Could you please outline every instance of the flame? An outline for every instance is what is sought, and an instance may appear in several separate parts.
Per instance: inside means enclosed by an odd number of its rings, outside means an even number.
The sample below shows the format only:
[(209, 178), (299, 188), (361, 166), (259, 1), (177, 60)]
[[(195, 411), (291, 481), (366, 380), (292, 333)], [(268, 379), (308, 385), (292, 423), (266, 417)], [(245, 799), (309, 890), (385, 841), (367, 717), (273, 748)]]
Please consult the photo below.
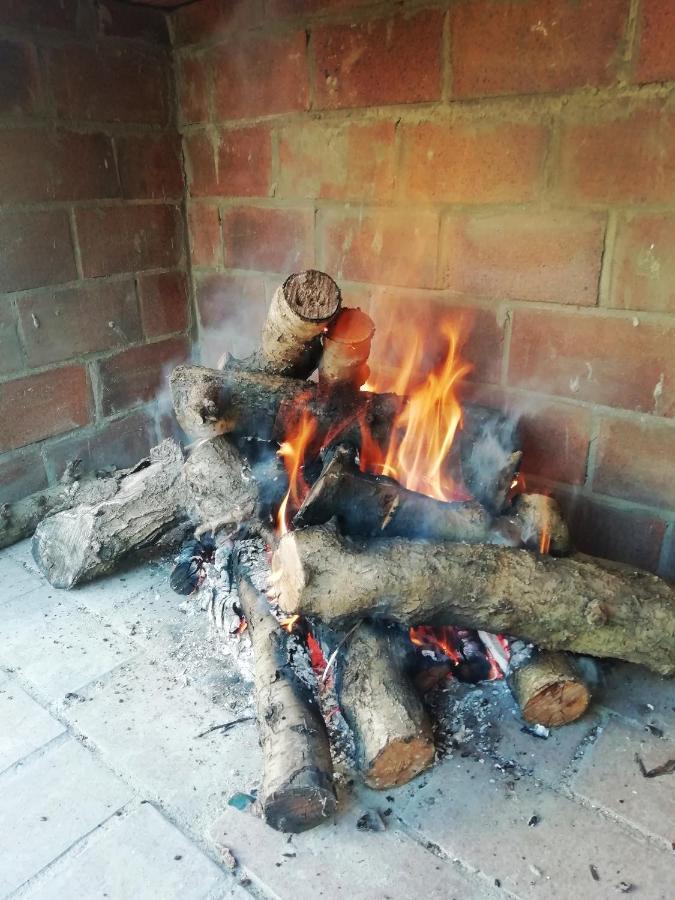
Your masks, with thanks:
[(292, 633), (295, 625), (300, 618), (300, 614), (295, 614), (280, 620), (280, 626), (289, 633)]
[(546, 521), (543, 526), (539, 538), (539, 552), (543, 555), (548, 555), (549, 553), (551, 541), (551, 530), (548, 521)]
[(367, 427), (364, 418), (360, 420), (361, 437), (360, 470), (389, 475), (408, 488), (440, 500), (448, 500), (466, 496), (460, 484), (455, 483), (447, 471), (447, 458), (455, 436), (462, 423), (462, 410), (456, 392), (461, 379), (471, 370), (471, 366), (460, 359), (460, 328), (447, 320), (439, 329), (445, 345), (445, 355), (420, 384), (415, 385), (415, 376), (420, 369), (424, 352), (424, 342), (420, 332), (414, 335), (407, 353), (391, 384), (386, 384), (387, 379), (373, 375), (365, 387), (377, 391), (389, 391), (410, 398), (398, 415), (387, 448), (380, 447)]
[(445, 656), (457, 664), (462, 660), (456, 645), (454, 630), (451, 626), (417, 626), (410, 628), (409, 635), (411, 642), (422, 649), (429, 649)]
[(317, 431), (317, 422), (311, 415), (303, 411), (296, 426), (290, 428), (287, 439), (281, 444), (277, 452), (279, 456), (283, 458), (289, 481), (289, 488), (279, 508), (277, 515), (277, 530), (280, 535), (288, 532), (288, 521), (290, 517), (288, 512), (289, 504), (295, 512), (300, 506), (308, 488), (302, 473), (302, 467), (305, 461), (306, 449)]

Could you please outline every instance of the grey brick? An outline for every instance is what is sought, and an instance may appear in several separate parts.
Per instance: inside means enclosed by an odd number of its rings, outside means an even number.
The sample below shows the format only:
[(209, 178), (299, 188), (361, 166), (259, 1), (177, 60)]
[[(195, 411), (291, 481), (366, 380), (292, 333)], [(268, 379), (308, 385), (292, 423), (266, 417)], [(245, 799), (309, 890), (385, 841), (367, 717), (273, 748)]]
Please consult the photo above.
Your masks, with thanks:
[(0, 729), (0, 772), (32, 752), (64, 731), (63, 726), (35, 701), (12, 679), (0, 679), (0, 721), (3, 725)]

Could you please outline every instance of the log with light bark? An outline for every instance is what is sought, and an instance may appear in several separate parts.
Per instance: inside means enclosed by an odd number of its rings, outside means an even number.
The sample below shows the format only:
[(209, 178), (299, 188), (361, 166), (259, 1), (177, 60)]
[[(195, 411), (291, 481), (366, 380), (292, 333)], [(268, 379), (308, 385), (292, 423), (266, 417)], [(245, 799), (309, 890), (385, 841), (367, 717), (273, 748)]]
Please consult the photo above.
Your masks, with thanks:
[(481, 506), (473, 502), (443, 502), (406, 489), (391, 478), (363, 473), (358, 470), (353, 449), (340, 444), (333, 452), (293, 520), (294, 527), (323, 524), (336, 517), (342, 532), (354, 536), (391, 536), (430, 537), (440, 540), (463, 540), (471, 542), (486, 540), (490, 529), (491, 518)]
[(262, 785), (258, 793), (258, 800), (266, 822), (277, 830), (296, 833), (309, 829), (327, 820), (336, 810), (336, 798), (333, 783), (333, 771), (327, 732), (316, 699), (309, 686), (300, 679), (293, 662), (303, 652), (297, 638), (283, 630), (271, 613), (267, 599), (256, 590), (248, 577), (237, 564), (236, 573), (239, 601), (247, 622), (255, 658), (255, 678), (257, 717), (264, 768)]
[(340, 309), (341, 301), (340, 289), (330, 276), (320, 271), (308, 270), (288, 277), (273, 295), (262, 334), (261, 347), (250, 356), (243, 360), (228, 359), (227, 364), (234, 367), (306, 379), (316, 368), (321, 356), (321, 336)]
[(547, 651), (532, 647), (528, 647), (512, 654), (506, 677), (509, 687), (520, 707), (523, 718), (530, 723), (553, 727), (569, 724), (582, 716), (588, 707), (591, 697), (589, 689), (568, 655), (560, 652)]
[(336, 624), (368, 616), (394, 620), (402, 624), (447, 624), (518, 636), (547, 649), (559, 649), (601, 657), (611, 657), (642, 664), (662, 674), (675, 674), (675, 593), (663, 580), (647, 573), (581, 555), (564, 558), (543, 557), (530, 551), (483, 544), (427, 542), (393, 538), (362, 543), (339, 537), (331, 524), (297, 530), (282, 537), (273, 557), (273, 571), (281, 607), (289, 614), (300, 613)]
[(32, 551), (38, 566), (49, 582), (55, 587), (68, 588), (108, 572), (131, 552), (156, 543), (159, 538), (186, 520), (184, 490), (182, 482), (183, 453), (175, 441), (167, 440), (151, 450), (149, 457), (122, 480), (116, 495), (93, 504), (77, 506), (48, 517), (37, 527), (33, 540)]
[(406, 783), (433, 764), (435, 751), (430, 720), (417, 694), (398, 661), (398, 654), (383, 630), (371, 624), (361, 624), (350, 637), (343, 655), (338, 678), (338, 694), (342, 711), (354, 733), (360, 769), (366, 784), (375, 789), (382, 790)]
[(572, 546), (569, 530), (555, 499), (547, 495), (536, 493), (523, 493), (516, 498), (507, 516), (514, 524), (519, 534), (521, 545), (529, 549), (537, 549), (541, 552), (559, 556), (565, 555), (571, 552)]

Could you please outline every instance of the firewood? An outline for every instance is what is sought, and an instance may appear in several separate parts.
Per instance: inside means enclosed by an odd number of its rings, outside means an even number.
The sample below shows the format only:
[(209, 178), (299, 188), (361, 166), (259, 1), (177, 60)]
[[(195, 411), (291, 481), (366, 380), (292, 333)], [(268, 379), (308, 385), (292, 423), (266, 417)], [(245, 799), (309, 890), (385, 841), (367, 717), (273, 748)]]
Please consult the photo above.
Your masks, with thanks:
[(581, 717), (588, 707), (591, 697), (589, 689), (568, 656), (560, 652), (545, 651), (531, 648), (520, 653), (512, 652), (507, 678), (507, 683), (520, 707), (523, 718), (530, 723), (553, 727), (571, 723)]
[(385, 632), (372, 625), (362, 623), (348, 641), (339, 671), (338, 692), (341, 708), (354, 733), (360, 767), (365, 783), (374, 789), (382, 790), (406, 783), (433, 764), (435, 752), (430, 721), (422, 703), (397, 660), (396, 648), (392, 647)]
[(385, 476), (374, 476), (358, 471), (352, 449), (341, 444), (335, 450), (295, 516), (293, 523), (295, 528), (325, 523), (335, 516), (343, 533), (356, 536), (394, 536), (429, 537), (441, 540), (463, 540), (471, 542), (487, 539), (491, 518), (481, 506), (472, 502), (442, 502), (404, 488), (394, 480)]
[(309, 829), (327, 820), (335, 811), (337, 805), (333, 781), (333, 771), (327, 732), (315, 697), (296, 672), (293, 661), (302, 651), (296, 637), (285, 632), (272, 615), (266, 598), (257, 591), (245, 573), (238, 569), (237, 580), (239, 600), (246, 619), (255, 657), (255, 681), (257, 716), (264, 767), (262, 786), (258, 794), (258, 800), (266, 822), (277, 830), (295, 833)]
[(186, 519), (183, 487), (181, 480), (183, 457), (181, 449), (174, 441), (167, 440), (151, 450), (150, 457), (123, 479), (115, 496), (93, 504), (77, 506), (46, 518), (38, 527), (33, 538), (33, 555), (41, 571), (53, 586), (66, 588), (108, 572), (130, 552), (155, 543), (158, 539)]
[(530, 549), (538, 549), (543, 553), (559, 556), (568, 554), (572, 548), (569, 530), (555, 499), (547, 495), (535, 493), (523, 493), (516, 498), (508, 516), (518, 529), (522, 545)]
[(282, 537), (272, 560), (281, 607), (289, 614), (299, 613), (324, 619), (329, 623), (341, 623), (368, 616), (389, 619), (407, 625), (433, 625), (448, 624), (514, 635), (548, 649), (566, 650), (598, 657), (612, 657), (642, 664), (662, 674), (675, 674), (675, 593), (664, 581), (650, 574), (579, 554), (564, 558), (544, 556), (528, 551), (484, 544), (424, 542), (395, 538), (373, 540), (367, 544), (340, 538), (331, 525), (303, 528)]
[(319, 368), (319, 381), (326, 386), (350, 386), (356, 389), (360, 388), (367, 380), (369, 373), (367, 362), (370, 352), (372, 339), (375, 329), (372, 319), (359, 309), (345, 308), (340, 311), (328, 328), (323, 340), (323, 352)]
[(228, 365), (273, 374), (307, 378), (316, 368), (321, 355), (321, 335), (340, 309), (341, 301), (340, 289), (330, 276), (320, 271), (310, 270), (291, 275), (278, 289), (273, 296), (263, 329), (260, 349), (244, 360), (230, 360)]

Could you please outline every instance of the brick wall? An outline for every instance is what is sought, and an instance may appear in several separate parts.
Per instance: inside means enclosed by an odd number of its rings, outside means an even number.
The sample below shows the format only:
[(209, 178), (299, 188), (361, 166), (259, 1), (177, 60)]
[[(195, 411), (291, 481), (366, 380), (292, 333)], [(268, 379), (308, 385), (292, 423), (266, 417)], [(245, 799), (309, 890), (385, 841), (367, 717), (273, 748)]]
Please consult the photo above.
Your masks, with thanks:
[(474, 316), (467, 351), (474, 364), (469, 394), (524, 411), (528, 485), (554, 491), (564, 503), (580, 547), (675, 576), (675, 103), (675, 8), (663, 0), (461, 0), (447, 3), (370, 3), (364, 0), (202, 0), (171, 15), (188, 191), (189, 233), (197, 311), (202, 333), (239, 346), (254, 337), (271, 290), (287, 272), (313, 264), (339, 279), (348, 301), (369, 308), (378, 322), (412, 323), (428, 311), (436, 322), (448, 309)]
[(155, 402), (164, 367), (188, 353), (189, 310), (185, 258), (184, 191), (179, 138), (176, 129), (170, 45), (165, 14), (104, 0), (4, 0), (0, 12), (0, 502), (15, 500), (57, 479), (70, 459), (81, 456), (87, 469), (134, 463), (157, 438), (160, 413)]

